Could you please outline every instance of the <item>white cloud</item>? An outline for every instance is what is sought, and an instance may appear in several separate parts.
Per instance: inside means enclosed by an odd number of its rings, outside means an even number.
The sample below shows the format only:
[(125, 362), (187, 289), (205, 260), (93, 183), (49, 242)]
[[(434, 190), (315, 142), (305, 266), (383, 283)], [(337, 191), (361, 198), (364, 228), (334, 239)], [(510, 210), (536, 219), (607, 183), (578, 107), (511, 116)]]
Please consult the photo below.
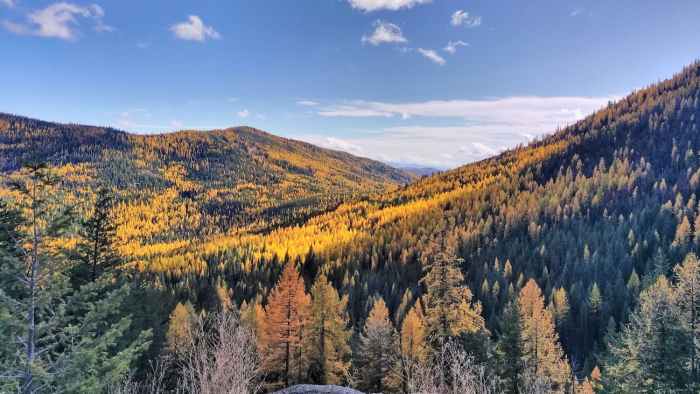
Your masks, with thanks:
[(581, 8), (575, 8), (570, 12), (570, 16), (573, 17), (575, 17), (583, 13), (584, 10)]
[[(317, 114), (326, 117), (383, 118), (384, 122), (397, 123), (397, 126), (382, 127), (374, 130), (357, 131), (350, 137), (342, 138), (343, 143), (333, 140), (334, 136), (322, 135), (299, 137), (307, 141), (388, 162), (415, 164), (444, 168), (451, 167), (485, 158), (522, 143), (526, 143), (536, 137), (573, 123), (605, 105), (617, 97), (508, 97), (488, 100), (443, 100), (393, 103), (366, 101), (349, 101), (318, 109)], [(401, 126), (405, 118), (411, 119), (417, 124)]]
[(417, 51), (423, 56), (427, 58), (435, 63), (439, 65), (443, 65), (446, 63), (445, 59), (440, 56), (436, 51), (429, 49), (417, 48)]
[(469, 44), (460, 40), (454, 42), (453, 41), (449, 41), (447, 45), (445, 46), (444, 51), (445, 51), (451, 54), (455, 54), (459, 46), (469, 46)]
[(235, 102), (239, 101), (239, 98), (237, 97), (229, 97), (225, 100), (228, 102)]
[(178, 23), (170, 27), (170, 29), (177, 38), (184, 40), (203, 42), (208, 38), (215, 39), (221, 38), (221, 36), (213, 27), (205, 25), (200, 17), (195, 15), (190, 15), (187, 21)]
[(347, 0), (353, 8), (368, 12), (380, 10), (395, 10), (412, 8), (417, 5), (429, 3), (432, 1), (430, 0)]
[(329, 149), (339, 150), (347, 152), (358, 155), (362, 155), (364, 152), (363, 148), (344, 139), (333, 137), (331, 137), (303, 136), (305, 137), (299, 137), (304, 140), (311, 141), (315, 144)]
[(365, 35), (361, 38), (363, 43), (367, 42), (375, 46), (385, 43), (404, 43), (408, 41), (405, 39), (399, 26), (385, 21), (378, 20), (373, 23), (375, 29), (370, 36)]
[(310, 100), (301, 100), (297, 101), (297, 104), (303, 106), (318, 106), (319, 104), (318, 102)]
[(12, 8), (16, 6), (16, 4), (15, 0), (0, 0), (0, 4), (1, 4), (7, 7)]
[(463, 10), (457, 10), (452, 14), (451, 19), (451, 24), (454, 26), (459, 26), (463, 25), (470, 28), (477, 27), (481, 25), (481, 16), (472, 16), (467, 12)]
[(250, 113), (248, 109), (244, 109), (238, 112), (237, 113), (238, 117), (243, 118), (247, 118), (250, 114)]
[(16, 34), (29, 35), (34, 35), (42, 37), (58, 38), (65, 40), (74, 40), (77, 35), (77, 28), (80, 18), (91, 20), (94, 24), (94, 29), (99, 32), (113, 31), (115, 29), (103, 23), (104, 11), (98, 4), (82, 6), (66, 2), (59, 2), (27, 14), (27, 23), (18, 23), (10, 21), (3, 21), (2, 25), (6, 29)]
[(568, 96), (558, 97), (517, 96), (488, 100), (438, 100), (422, 102), (391, 103), (356, 100), (320, 109), (318, 113), (323, 116), (348, 116), (352, 117), (363, 116), (381, 116), (388, 117), (406, 115), (413, 117), (437, 117), (462, 118), (477, 122), (494, 122), (511, 124), (521, 122), (528, 124), (536, 123), (548, 125), (579, 119), (585, 114), (603, 106), (609, 101), (611, 97), (574, 97)]

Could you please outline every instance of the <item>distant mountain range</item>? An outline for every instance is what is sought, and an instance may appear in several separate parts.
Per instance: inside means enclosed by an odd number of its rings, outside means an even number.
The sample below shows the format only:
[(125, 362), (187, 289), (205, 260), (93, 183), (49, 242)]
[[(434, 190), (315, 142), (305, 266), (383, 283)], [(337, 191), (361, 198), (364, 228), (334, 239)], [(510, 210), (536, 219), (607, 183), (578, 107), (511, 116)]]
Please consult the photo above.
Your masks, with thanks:
[(388, 164), (393, 167), (401, 170), (408, 173), (413, 174), (419, 177), (424, 176), (428, 176), (444, 171), (443, 169), (438, 169), (438, 168), (422, 166), (418, 165), (406, 164), (393, 163), (389, 162)]

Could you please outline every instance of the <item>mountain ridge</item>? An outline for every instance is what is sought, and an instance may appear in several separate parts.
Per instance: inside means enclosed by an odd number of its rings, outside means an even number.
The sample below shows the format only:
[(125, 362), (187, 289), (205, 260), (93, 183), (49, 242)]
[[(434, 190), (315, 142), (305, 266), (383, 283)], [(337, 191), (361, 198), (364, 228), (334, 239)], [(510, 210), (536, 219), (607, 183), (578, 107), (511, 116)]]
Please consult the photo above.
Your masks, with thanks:
[[(144, 243), (179, 240), (184, 237), (200, 239), (215, 234), (241, 230), (257, 232), (301, 222), (318, 214), (334, 208), (343, 202), (377, 193), (384, 193), (411, 180), (413, 176), (376, 161), (318, 147), (308, 143), (278, 136), (252, 127), (241, 127), (203, 131), (184, 130), (171, 133), (148, 135), (129, 133), (112, 128), (48, 122), (15, 115), (0, 114), (0, 170), (8, 179), (19, 175), (22, 164), (28, 160), (44, 161), (62, 175), (64, 185), (78, 198), (89, 201), (100, 184), (112, 190), (116, 196), (122, 214), (130, 218), (122, 228), (123, 241)], [(0, 185), (0, 196), (11, 193)]]

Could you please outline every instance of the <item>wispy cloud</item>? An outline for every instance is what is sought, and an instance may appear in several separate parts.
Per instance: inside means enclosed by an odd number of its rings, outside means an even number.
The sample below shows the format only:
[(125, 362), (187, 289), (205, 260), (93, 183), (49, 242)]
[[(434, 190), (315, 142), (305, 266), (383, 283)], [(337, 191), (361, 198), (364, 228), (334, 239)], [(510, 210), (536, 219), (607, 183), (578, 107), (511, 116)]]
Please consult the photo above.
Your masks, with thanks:
[(481, 16), (476, 16), (470, 15), (467, 11), (461, 10), (457, 10), (452, 14), (451, 19), (451, 24), (454, 26), (463, 26), (471, 28), (481, 26)]
[[(306, 141), (389, 162), (407, 163), (441, 167), (451, 167), (487, 157), (567, 125), (604, 106), (616, 97), (509, 97), (486, 100), (440, 100), (420, 102), (401, 102), (395, 103), (368, 101), (348, 101), (318, 109), (317, 115), (327, 117), (382, 118), (382, 122), (397, 123), (397, 125), (361, 132), (354, 132), (352, 137), (337, 137), (343, 141), (329, 141), (329, 136), (305, 136)], [(410, 122), (415, 124), (402, 126), (401, 124)], [(343, 148), (343, 144), (354, 148)]]
[(238, 112), (237, 113), (238, 117), (242, 118), (246, 118), (250, 116), (250, 112), (248, 109), (244, 109)]
[(451, 54), (455, 54), (459, 46), (469, 46), (469, 44), (460, 40), (456, 41), (449, 41), (443, 50)]
[(544, 124), (574, 119), (603, 106), (609, 101), (611, 97), (588, 97), (568, 96), (558, 97), (517, 96), (486, 100), (439, 100), (420, 102), (411, 102), (395, 103), (355, 100), (319, 109), (318, 114), (322, 116), (378, 116), (389, 117), (407, 114), (411, 116), (464, 118), (472, 121), (485, 122), (506, 121), (510, 123), (517, 122), (521, 120), (531, 125), (533, 121)]
[[(6, 20), (2, 22), (3, 27), (7, 30), (13, 33), (23, 35), (31, 35), (50, 38), (56, 38), (66, 40), (72, 40), (76, 39), (78, 32), (77, 28), (81, 19), (92, 21), (95, 30), (99, 32), (106, 32), (114, 30), (113, 27), (107, 25), (102, 21), (105, 14), (104, 10), (97, 4), (82, 6), (66, 2), (61, 2), (50, 5), (45, 8), (34, 11), (28, 14), (25, 22), (20, 23)], [(14, 5), (14, 1), (2, 1), (8, 5), (10, 4)]]
[(394, 24), (380, 20), (373, 22), (374, 30), (370, 35), (365, 35), (361, 38), (363, 43), (369, 43), (375, 46), (385, 43), (404, 43), (408, 41), (403, 35), (400, 27)]
[(169, 28), (177, 38), (184, 40), (203, 42), (209, 39), (220, 39), (221, 35), (211, 26), (205, 25), (201, 18), (195, 15), (190, 15), (187, 21), (181, 22), (173, 25)]
[(581, 8), (575, 8), (570, 12), (570, 16), (573, 17), (575, 17), (583, 13), (584, 10)]
[(12, 8), (16, 6), (16, 1), (14, 0), (0, 0), (0, 4), (10, 8)]
[(367, 12), (382, 10), (395, 10), (412, 8), (417, 5), (429, 3), (432, 1), (430, 0), (348, 0), (349, 4), (354, 8)]
[(423, 56), (435, 63), (439, 65), (444, 65), (446, 62), (444, 58), (440, 56), (437, 52), (431, 49), (417, 48), (417, 51)]
[(296, 102), (298, 105), (311, 107), (318, 106), (319, 104), (318, 102), (311, 100), (300, 100)]

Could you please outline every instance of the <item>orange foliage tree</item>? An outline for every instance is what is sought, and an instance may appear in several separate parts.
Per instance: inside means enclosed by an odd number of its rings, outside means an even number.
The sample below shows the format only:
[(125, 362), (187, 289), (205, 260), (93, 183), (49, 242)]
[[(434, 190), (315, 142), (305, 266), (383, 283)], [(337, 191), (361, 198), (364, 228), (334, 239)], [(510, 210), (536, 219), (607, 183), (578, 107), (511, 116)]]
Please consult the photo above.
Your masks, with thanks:
[[(305, 292), (303, 280), (296, 270), (293, 264), (287, 264), (283, 272), (280, 280), (270, 294), (264, 321), (264, 332), (263, 339), (267, 349), (264, 362), (264, 369), (274, 380), (275, 376), (278, 382), (288, 386), (291, 382), (300, 380), (303, 369), (304, 360), (301, 340), (308, 317), (310, 304), (310, 296)], [(296, 371), (296, 380), (294, 377)]]

